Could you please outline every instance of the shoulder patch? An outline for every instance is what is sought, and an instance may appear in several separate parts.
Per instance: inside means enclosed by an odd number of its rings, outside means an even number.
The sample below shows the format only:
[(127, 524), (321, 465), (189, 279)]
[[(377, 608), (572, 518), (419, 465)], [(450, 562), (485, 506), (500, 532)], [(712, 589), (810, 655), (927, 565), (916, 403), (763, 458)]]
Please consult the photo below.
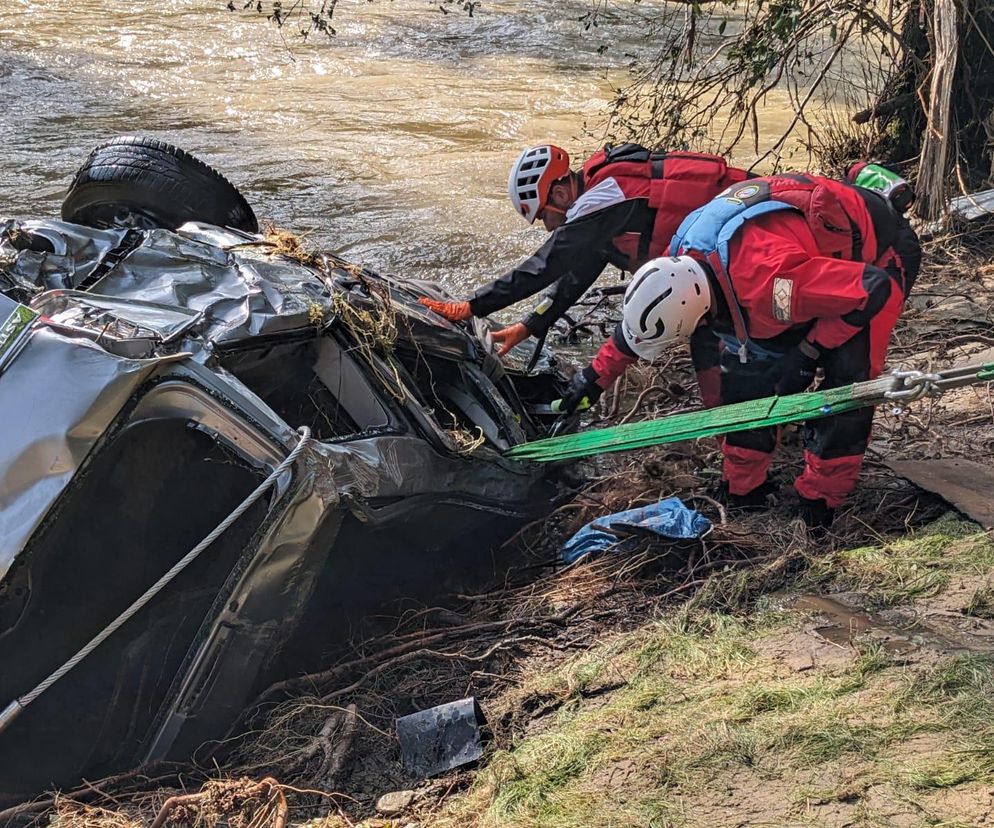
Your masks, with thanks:
[(773, 288), (773, 293), (772, 312), (775, 319), (780, 322), (791, 322), (791, 305), (793, 285), (793, 280), (778, 277), (774, 279)]
[(726, 189), (721, 196), (730, 203), (750, 206), (769, 199), (771, 195), (771, 190), (768, 182), (764, 180), (735, 184)]

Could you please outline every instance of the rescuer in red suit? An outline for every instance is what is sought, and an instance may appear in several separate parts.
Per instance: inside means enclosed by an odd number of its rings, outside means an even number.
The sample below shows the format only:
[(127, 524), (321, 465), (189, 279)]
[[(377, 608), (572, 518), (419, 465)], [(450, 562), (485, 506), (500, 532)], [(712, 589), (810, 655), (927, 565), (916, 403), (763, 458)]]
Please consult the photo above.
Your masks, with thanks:
[[(539, 217), (551, 235), (537, 252), (496, 281), (479, 289), (470, 300), (448, 303), (423, 297), (422, 303), (451, 321), (487, 316), (542, 291), (546, 292), (526, 319), (493, 333), (501, 356), (530, 336), (539, 339), (589, 289), (609, 263), (632, 273), (649, 259), (665, 253), (678, 226), (685, 217), (730, 185), (750, 177), (744, 170), (728, 167), (722, 157), (698, 153), (651, 151), (634, 143), (605, 147), (588, 159), (579, 171), (571, 171), (568, 153), (549, 143), (524, 150), (511, 169), (507, 189), (515, 209), (531, 224)], [(704, 337), (692, 347), (703, 396), (716, 403), (718, 384), (718, 351), (714, 338)]]
[[(823, 389), (875, 378), (882, 371), (890, 336), (917, 275), (921, 256), (918, 239), (906, 219), (878, 191), (809, 175), (789, 174), (737, 183), (686, 218), (674, 236), (669, 256), (650, 261), (636, 273), (624, 297), (622, 322), (588, 367), (577, 373), (562, 409), (570, 412), (594, 400), (636, 359), (654, 359), (673, 341), (707, 333), (721, 343), (720, 404), (805, 391), (821, 368)], [(804, 427), (805, 469), (795, 482), (803, 517), (810, 526), (830, 526), (836, 509), (854, 488), (870, 433), (873, 409), (862, 409), (813, 421)], [(728, 434), (723, 441), (723, 486), (731, 504), (742, 506), (763, 506), (771, 489), (767, 474), (778, 435), (773, 427)]]

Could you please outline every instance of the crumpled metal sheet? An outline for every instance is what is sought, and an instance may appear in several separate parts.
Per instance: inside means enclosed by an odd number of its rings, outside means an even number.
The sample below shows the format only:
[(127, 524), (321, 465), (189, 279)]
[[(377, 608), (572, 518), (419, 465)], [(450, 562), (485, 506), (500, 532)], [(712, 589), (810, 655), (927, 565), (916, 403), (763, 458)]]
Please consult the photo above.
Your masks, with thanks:
[(136, 300), (120, 300), (86, 292), (54, 290), (44, 293), (32, 304), (34, 309), (57, 324), (79, 327), (100, 326), (102, 331), (110, 326), (130, 326), (131, 330), (121, 330), (120, 336), (143, 336), (151, 334), (163, 343), (175, 339), (199, 321), (200, 315), (193, 311)]
[[(223, 346), (247, 338), (300, 329), (331, 318), (338, 303), (344, 302), (359, 310), (380, 315), (386, 302), (393, 312), (400, 339), (417, 341), (418, 347), (454, 360), (478, 358), (490, 324), (476, 320), (477, 338), (467, 337), (464, 331), (418, 304), (418, 295), (445, 296), (442, 290), (431, 283), (385, 279), (327, 253), (321, 256), (322, 267), (308, 266), (276, 253), (264, 239), (192, 221), (175, 231), (98, 230), (58, 221), (0, 221), (0, 291), (14, 292), (19, 300), (44, 303), (43, 291), (85, 289), (90, 294), (133, 304), (125, 317), (138, 326), (154, 328), (162, 322), (161, 306), (201, 314), (195, 330), (199, 338)], [(554, 356), (543, 348), (540, 371), (555, 369)], [(184, 349), (198, 351), (201, 345), (186, 343)], [(45, 246), (55, 248), (55, 252), (39, 252)]]
[[(76, 288), (93, 274), (109, 252), (119, 246), (128, 234), (128, 230), (100, 230), (54, 220), (34, 220), (20, 221), (0, 219), (0, 287), (4, 282), (32, 293), (39, 290)], [(37, 234), (55, 248), (53, 253), (20, 248), (17, 246), (32, 234)]]
[[(415, 435), (382, 434), (362, 437), (343, 443), (319, 443), (313, 448), (330, 461), (336, 489), (356, 499), (401, 498), (414, 493), (424, 494), (431, 493), (442, 503), (449, 493), (473, 491), (481, 498), (492, 498), (493, 502), (480, 508), (507, 514), (530, 513), (536, 506), (524, 499), (534, 482), (534, 470), (504, 459), (495, 454), (480, 455), (475, 462), (467, 462), (465, 457), (443, 455), (431, 448), (423, 437)], [(411, 469), (418, 469), (419, 474), (411, 476)]]
[(146, 242), (92, 286), (92, 293), (189, 309), (204, 315), (203, 334), (216, 344), (306, 327), (316, 310), (322, 313), (330, 311), (331, 303), (324, 286), (310, 269), (287, 260), (274, 261), (249, 247), (239, 251), (230, 251), (163, 230), (149, 232)]
[[(196, 224), (186, 225), (177, 233), (161, 230), (150, 231), (137, 238), (132, 231), (103, 231), (55, 221), (7, 221), (0, 224), (0, 287), (19, 288), (29, 295), (52, 289), (74, 289), (95, 275), (99, 278), (87, 288), (93, 294), (193, 311), (204, 315), (200, 333), (214, 342), (221, 343), (303, 327), (328, 313), (332, 305), (327, 289), (315, 271), (286, 258), (269, 256), (267, 247), (235, 233)], [(56, 253), (17, 248), (31, 233), (55, 247)], [(157, 313), (149, 307), (145, 321), (141, 307), (135, 304), (132, 314), (133, 321), (155, 327)]]
[(0, 421), (4, 424), (0, 450), (0, 580), (12, 561), (133, 391), (157, 365), (159, 360), (143, 361), (120, 358), (87, 341), (67, 338), (43, 326), (32, 331), (25, 346), (4, 371), (0, 383)]

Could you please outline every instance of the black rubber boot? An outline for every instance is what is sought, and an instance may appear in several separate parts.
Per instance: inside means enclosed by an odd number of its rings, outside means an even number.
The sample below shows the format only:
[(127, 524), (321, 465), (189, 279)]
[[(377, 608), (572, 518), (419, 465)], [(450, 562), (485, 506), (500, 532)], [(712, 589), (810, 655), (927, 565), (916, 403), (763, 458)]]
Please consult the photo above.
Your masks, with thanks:
[(830, 528), (834, 520), (835, 510), (829, 507), (825, 499), (810, 499), (799, 496), (799, 515), (809, 529), (817, 531), (824, 532)]
[(745, 511), (758, 511), (770, 507), (769, 498), (778, 492), (779, 487), (774, 481), (767, 479), (764, 483), (743, 495), (730, 494), (728, 481), (722, 480), (719, 485), (717, 499), (733, 509)]

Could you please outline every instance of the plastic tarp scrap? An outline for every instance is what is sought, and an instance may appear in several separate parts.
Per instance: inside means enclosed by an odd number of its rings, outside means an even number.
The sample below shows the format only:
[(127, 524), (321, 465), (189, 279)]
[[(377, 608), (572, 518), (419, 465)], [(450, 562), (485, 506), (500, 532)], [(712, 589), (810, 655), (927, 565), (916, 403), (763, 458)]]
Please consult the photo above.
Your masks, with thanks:
[[(650, 534), (672, 539), (691, 539), (703, 537), (711, 528), (711, 522), (698, 512), (687, 507), (679, 498), (672, 497), (647, 506), (629, 510), (598, 518), (587, 524), (572, 536), (562, 548), (561, 555), (564, 562), (569, 564), (588, 554), (595, 554), (609, 550), (623, 552), (631, 551), (637, 544), (640, 537)], [(632, 536), (625, 538), (606, 530), (613, 530), (619, 533), (632, 532)]]

